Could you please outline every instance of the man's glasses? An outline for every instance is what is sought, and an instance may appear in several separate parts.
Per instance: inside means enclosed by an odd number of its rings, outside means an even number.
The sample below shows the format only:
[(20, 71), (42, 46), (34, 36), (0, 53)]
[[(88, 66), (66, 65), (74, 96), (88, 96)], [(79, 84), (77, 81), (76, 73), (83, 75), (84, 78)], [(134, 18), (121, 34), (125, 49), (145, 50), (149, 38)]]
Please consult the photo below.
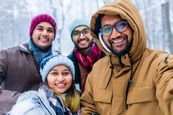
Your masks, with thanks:
[(73, 31), (72, 36), (74, 38), (79, 38), (81, 34), (81, 33), (85, 36), (89, 35), (90, 31), (89, 32), (89, 28), (86, 28), (81, 31), (77, 30)]
[(127, 30), (128, 26), (128, 22), (124, 20), (120, 20), (122, 21), (119, 21), (113, 25), (107, 25), (101, 28), (100, 31), (104, 36), (108, 36), (112, 34), (113, 28), (113, 27), (119, 32), (123, 32)]

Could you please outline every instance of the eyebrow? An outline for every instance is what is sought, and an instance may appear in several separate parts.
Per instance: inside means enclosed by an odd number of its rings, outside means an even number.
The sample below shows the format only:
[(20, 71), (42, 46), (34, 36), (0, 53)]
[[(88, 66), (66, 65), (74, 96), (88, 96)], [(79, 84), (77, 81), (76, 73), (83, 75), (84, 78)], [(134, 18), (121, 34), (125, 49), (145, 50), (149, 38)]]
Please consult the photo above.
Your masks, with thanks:
[[(44, 26), (40, 25), (35, 26), (37, 27), (44, 28)], [(54, 28), (52, 27), (48, 27), (48, 29), (53, 29), (54, 31)]]
[(73, 31), (82, 31), (90, 28), (88, 27), (86, 27), (81, 30), (79, 30), (77, 29)]
[(43, 28), (45, 26), (39, 25), (38, 25), (35, 27), (39, 27)]
[(126, 21), (128, 24), (127, 20), (119, 19), (121, 20), (116, 21), (113, 25), (109, 24), (105, 24), (104, 26), (101, 27), (109, 26), (113, 26), (119, 22), (122, 21)]

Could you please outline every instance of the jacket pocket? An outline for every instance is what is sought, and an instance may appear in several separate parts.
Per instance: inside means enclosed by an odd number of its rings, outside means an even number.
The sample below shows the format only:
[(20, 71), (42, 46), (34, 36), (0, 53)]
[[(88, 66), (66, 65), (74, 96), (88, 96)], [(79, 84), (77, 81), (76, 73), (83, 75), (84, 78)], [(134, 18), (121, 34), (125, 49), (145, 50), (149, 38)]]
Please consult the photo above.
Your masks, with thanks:
[(155, 90), (154, 92), (155, 89), (148, 87), (144, 87), (140, 88), (134, 91), (128, 93), (128, 95), (127, 104), (131, 104), (143, 102), (147, 102), (156, 100), (156, 98), (154, 94)]
[(111, 103), (112, 99), (112, 93), (113, 95), (112, 91), (102, 90), (96, 90), (98, 91), (94, 92), (94, 101), (106, 103)]

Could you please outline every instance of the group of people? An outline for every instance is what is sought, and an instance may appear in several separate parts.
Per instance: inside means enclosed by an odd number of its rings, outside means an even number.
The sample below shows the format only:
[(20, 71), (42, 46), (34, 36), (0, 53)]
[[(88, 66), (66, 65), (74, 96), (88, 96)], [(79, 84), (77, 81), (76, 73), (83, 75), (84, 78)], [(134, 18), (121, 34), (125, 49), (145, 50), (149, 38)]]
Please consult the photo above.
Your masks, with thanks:
[(128, 0), (120, 0), (115, 2), (111, 2), (98, 9), (91, 17), (90, 23), (83, 19), (77, 19), (68, 27), (71, 35), (71, 39), (74, 44), (74, 49), (68, 56), (64, 56), (58, 51), (53, 51), (52, 44), (56, 36), (56, 22), (49, 14), (40, 14), (34, 17), (31, 23), (29, 35), (31, 36), (27, 42), (19, 46), (0, 51), (0, 82), (2, 90), (1, 93), (5, 90), (14, 91), (21, 93), (17, 100), (6, 113), (8, 115), (43, 115), (99, 115), (173, 115), (173, 108), (173, 55), (161, 50), (152, 50), (146, 46), (146, 35), (143, 21), (137, 8)]

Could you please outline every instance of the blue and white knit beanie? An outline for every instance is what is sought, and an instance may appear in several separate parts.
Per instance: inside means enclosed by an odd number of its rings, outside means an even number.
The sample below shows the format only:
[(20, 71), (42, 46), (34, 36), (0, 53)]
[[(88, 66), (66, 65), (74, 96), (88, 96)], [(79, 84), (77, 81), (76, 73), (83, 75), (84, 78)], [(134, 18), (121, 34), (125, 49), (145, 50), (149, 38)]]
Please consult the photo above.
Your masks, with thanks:
[(60, 55), (52, 55), (54, 56), (50, 56), (46, 58), (41, 62), (40, 67), (40, 73), (42, 78), (43, 79), (41, 80), (45, 82), (48, 74), (51, 70), (53, 68), (58, 65), (64, 65), (68, 67), (72, 75), (74, 81), (75, 77), (75, 72), (73, 63), (68, 57)]
[(70, 26), (69, 27), (70, 34), (72, 35), (72, 33), (74, 30), (76, 28), (80, 26), (85, 26), (89, 27), (89, 22), (83, 19), (79, 19), (81, 18), (74, 20)]

